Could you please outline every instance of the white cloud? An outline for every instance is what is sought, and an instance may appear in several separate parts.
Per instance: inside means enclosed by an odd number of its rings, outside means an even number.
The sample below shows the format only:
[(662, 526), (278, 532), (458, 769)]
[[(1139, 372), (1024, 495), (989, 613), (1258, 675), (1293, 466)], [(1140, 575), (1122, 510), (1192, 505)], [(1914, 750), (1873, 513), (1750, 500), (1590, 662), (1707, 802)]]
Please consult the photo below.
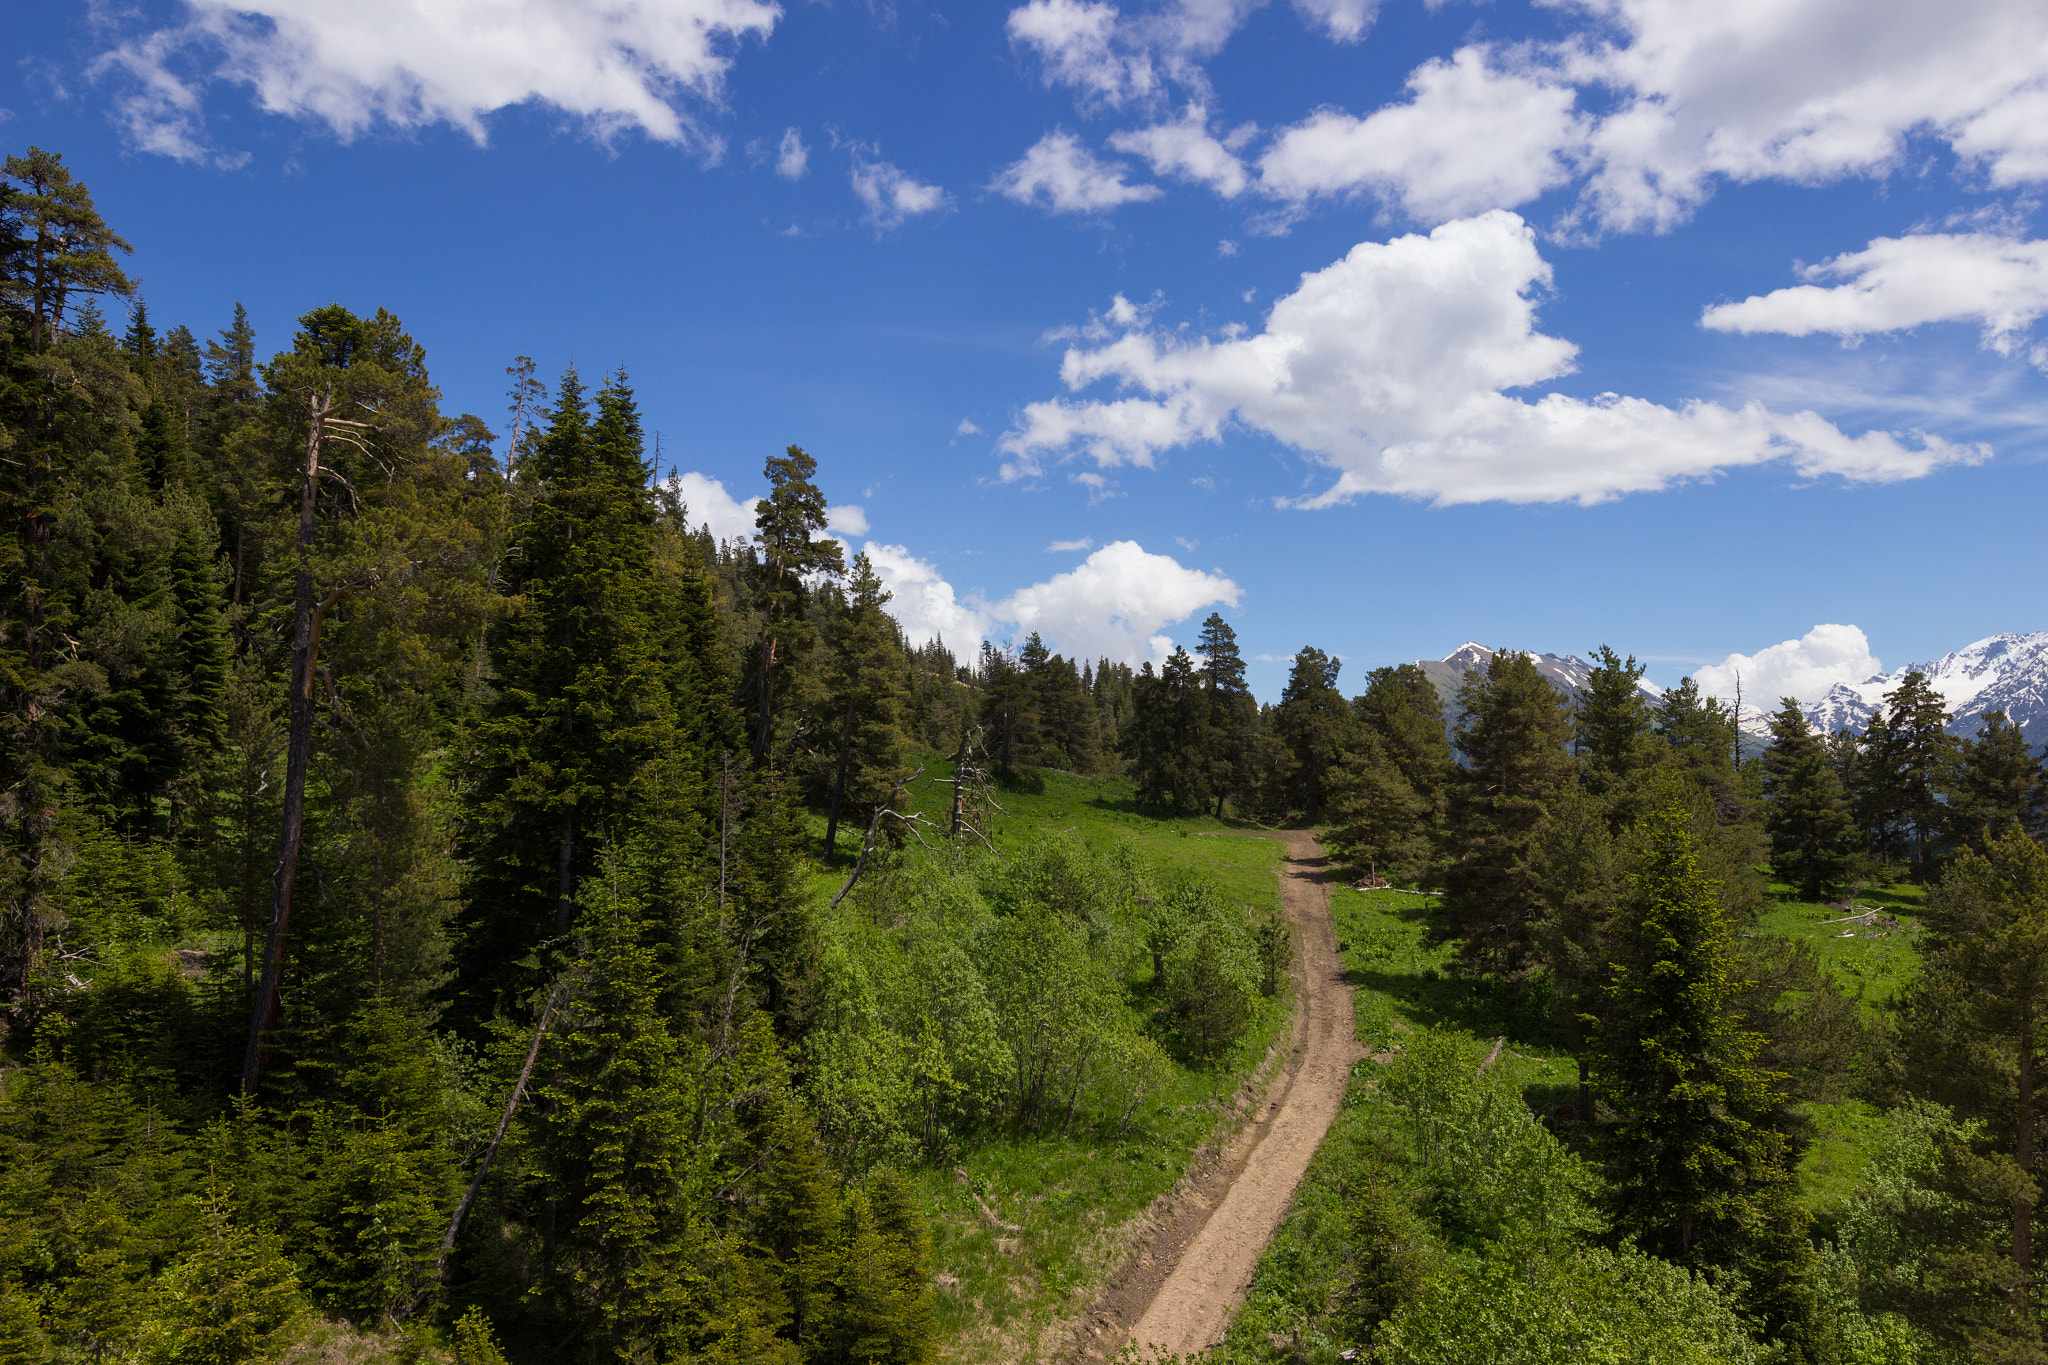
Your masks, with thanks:
[(1046, 553), (1070, 553), (1090, 550), (1094, 544), (1092, 537), (1082, 537), (1077, 539), (1052, 541), (1046, 548)]
[(1589, 151), (1598, 168), (1589, 187), (1590, 209), (1609, 228), (1668, 227), (1709, 195), (1714, 177), (1818, 183), (1850, 175), (1883, 173), (1903, 164), (1908, 137), (1921, 129), (1942, 140), (1999, 186), (2038, 181), (2048, 172), (2048, 89), (2043, 78), (2048, 42), (2048, 8), (2030, 0), (1750, 0), (1709, 6), (1686, 0), (1560, 0), (1626, 41), (1575, 40), (1559, 58), (1577, 81), (1614, 90), (1619, 103), (1594, 132)]
[(1103, 657), (1130, 662), (1164, 659), (1174, 645), (1160, 630), (1215, 604), (1238, 605), (1243, 591), (1226, 576), (1185, 568), (1169, 556), (1147, 553), (1134, 541), (1107, 543), (1074, 569), (1010, 595), (991, 609), (998, 619), (1014, 623), (1018, 634), (1038, 631), (1069, 657), (1085, 659)]
[(1273, 197), (1297, 203), (1318, 195), (1374, 191), (1419, 220), (1436, 221), (1481, 210), (1522, 204), (1571, 179), (1573, 158), (1586, 138), (1587, 119), (1575, 110), (1576, 91), (1551, 77), (1496, 68), (1485, 49), (1467, 46), (1447, 61), (1433, 59), (1410, 74), (1408, 103), (1387, 106), (1363, 119), (1327, 109), (1282, 132), (1260, 160), (1260, 188)]
[(1020, 203), (1037, 204), (1054, 212), (1098, 212), (1133, 202), (1143, 202), (1158, 198), (1162, 192), (1156, 186), (1127, 184), (1123, 179), (1126, 167), (1098, 160), (1069, 133), (1058, 129), (1042, 137), (1022, 158), (999, 173), (989, 187)]
[(888, 607), (914, 645), (942, 637), (957, 654), (964, 656), (977, 649), (980, 641), (989, 634), (992, 622), (985, 605), (976, 600), (962, 601), (934, 564), (913, 556), (906, 547), (870, 541), (862, 548), (893, 597)]
[(947, 193), (939, 186), (922, 184), (888, 161), (869, 160), (857, 146), (854, 150), (851, 172), (852, 187), (864, 206), (866, 220), (879, 231), (891, 229), (913, 217), (942, 210), (951, 202)]
[(698, 124), (686, 101), (718, 103), (735, 40), (767, 36), (782, 13), (772, 0), (624, 0), (600, 6), (564, 0), (186, 0), (184, 24), (135, 33), (96, 60), (91, 73), (118, 83), (113, 117), (139, 148), (191, 160), (209, 156), (203, 104), (207, 88), (222, 82), (247, 86), (265, 112), (323, 123), (345, 141), (380, 123), (403, 131), (447, 123), (484, 142), (487, 116), (509, 106), (538, 102), (579, 118), (599, 137), (631, 129), (716, 156), (723, 142)]
[(793, 181), (801, 179), (807, 171), (809, 150), (803, 141), (799, 130), (793, 126), (786, 129), (780, 141), (775, 168), (777, 174)]
[(1859, 683), (1883, 671), (1863, 631), (1855, 625), (1820, 624), (1800, 638), (1770, 646), (1752, 655), (1732, 654), (1718, 664), (1700, 668), (1693, 676), (1704, 694), (1733, 702), (1739, 674), (1745, 714), (1753, 707), (1766, 711), (1774, 710), (1780, 698), (1790, 695), (1805, 703), (1817, 700), (1837, 683)]
[[(956, 653), (966, 655), (984, 638), (1039, 632), (1053, 648), (1077, 660), (1104, 657), (1131, 663), (1165, 658), (1174, 644), (1161, 630), (1218, 603), (1236, 607), (1243, 591), (1225, 575), (1184, 568), (1170, 556), (1147, 553), (1133, 541), (1119, 541), (1102, 547), (1073, 569), (989, 603), (971, 593), (963, 600), (934, 564), (912, 555), (905, 547), (869, 541), (863, 548), (893, 596), (889, 608), (914, 644), (942, 636)], [(1049, 550), (1070, 551), (1088, 547), (1088, 540), (1053, 544)]]
[(969, 418), (963, 417), (957, 426), (955, 432), (956, 437), (962, 437), (981, 434), (983, 429)]
[(694, 471), (679, 474), (668, 481), (668, 486), (684, 501), (691, 525), (708, 525), (714, 538), (721, 542), (736, 538), (750, 541), (755, 532), (755, 498), (735, 499), (721, 481)]
[(1108, 381), (1131, 394), (1100, 400), (1057, 399), (1030, 404), (1001, 442), (1006, 480), (1036, 475), (1046, 459), (1085, 453), (1100, 468), (1153, 465), (1159, 451), (1216, 439), (1233, 422), (1278, 439), (1338, 471), (1335, 486), (1303, 505), (1325, 505), (1368, 493), (1391, 493), (1445, 504), (1487, 501), (1593, 503), (1739, 467), (1784, 459), (1800, 474), (1876, 482), (1917, 477), (1943, 465), (1987, 458), (1989, 450), (1922, 435), (1910, 444), (1882, 431), (1851, 437), (1810, 411), (1780, 415), (1752, 402), (1737, 409), (1698, 400), (1675, 408), (1610, 393), (1590, 400), (1552, 393), (1530, 400), (1509, 393), (1570, 373), (1577, 347), (1536, 330), (1536, 296), (1551, 280), (1528, 225), (1512, 213), (1497, 211), (1382, 243), (1364, 242), (1273, 305), (1262, 333), (1191, 339), (1134, 317), (1120, 337), (1066, 350), (1060, 375), (1071, 393)]
[[(756, 496), (735, 498), (721, 481), (698, 471), (682, 472), (667, 481), (667, 485), (686, 505), (690, 525), (708, 525), (714, 538), (722, 542), (733, 539), (751, 540), (756, 531)], [(866, 536), (870, 529), (865, 510), (857, 505), (830, 505), (827, 514), (827, 529), (843, 537)]]
[(1231, 145), (1242, 145), (1256, 130), (1248, 127), (1224, 142), (1209, 133), (1207, 111), (1201, 104), (1190, 104), (1180, 119), (1114, 135), (1108, 140), (1117, 150), (1146, 157), (1155, 175), (1172, 176), (1208, 186), (1224, 198), (1234, 198), (1247, 187), (1248, 175)]
[[(1072, 88), (1086, 107), (1153, 103), (1172, 82), (1197, 90), (1207, 87), (1201, 64), (1220, 50), (1262, 0), (1175, 0), (1140, 14), (1125, 15), (1114, 4), (1076, 0), (1032, 0), (1009, 14), (1006, 29), (1012, 43), (1035, 53), (1041, 62), (1044, 83)], [(1328, 5), (1341, 25), (1359, 0), (1336, 0)]]
[(1701, 321), (1709, 329), (1746, 333), (1766, 332), (1802, 336), (1818, 332), (1850, 337), (1900, 330), (1934, 322), (1973, 320), (1983, 323), (1986, 345), (2008, 356), (2018, 348), (2023, 331), (2048, 310), (2048, 241), (2021, 241), (1989, 234), (1914, 234), (1903, 238), (1877, 238), (1863, 251), (1844, 254), (1799, 272), (1807, 281), (1841, 280), (1840, 285), (1809, 283), (1705, 309)]
[(1375, 18), (1379, 0), (1295, 0), (1295, 7), (1310, 21), (1321, 28), (1334, 41), (1349, 43), (1361, 39)]

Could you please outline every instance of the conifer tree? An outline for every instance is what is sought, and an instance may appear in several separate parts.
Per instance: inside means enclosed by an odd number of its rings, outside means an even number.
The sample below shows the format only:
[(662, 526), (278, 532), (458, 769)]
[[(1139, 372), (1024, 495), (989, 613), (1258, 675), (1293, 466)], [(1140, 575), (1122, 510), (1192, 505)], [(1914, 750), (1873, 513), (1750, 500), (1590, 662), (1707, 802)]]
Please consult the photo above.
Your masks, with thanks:
[(643, 768), (671, 739), (673, 716), (648, 604), (652, 574), (654, 511), (645, 484), (637, 413), (622, 375), (605, 386), (594, 422), (573, 369), (560, 382), (549, 426), (526, 465), (537, 491), (519, 533), (525, 593), (493, 639), (499, 693), (472, 730), (470, 818), (476, 867), (455, 988), (466, 1017), (478, 1021), (511, 1004), (537, 979), (519, 961), (570, 929), (578, 890), (606, 843), (629, 833)]
[(1309, 645), (1298, 651), (1274, 719), (1274, 729), (1293, 754), (1294, 764), (1290, 782), (1291, 803), (1311, 825), (1320, 822), (1329, 796), (1330, 775), (1341, 762), (1353, 739), (1356, 720), (1336, 686), (1342, 662)]
[(1515, 973), (1528, 966), (1531, 932), (1538, 905), (1530, 867), (1531, 850), (1571, 774), (1567, 702), (1523, 653), (1501, 649), (1490, 658), (1485, 673), (1468, 672), (1459, 696), (1461, 716), (1452, 740), (1467, 760), (1453, 787), (1446, 829), (1443, 917), (1437, 932), (1460, 941), (1460, 956), (1472, 967)]
[(1850, 868), (1848, 842), (1849, 822), (1842, 791), (1826, 751), (1812, 733), (1796, 698), (1786, 697), (1771, 720), (1772, 742), (1764, 757), (1765, 824), (1771, 843), (1771, 862), (1777, 874), (1812, 899), (1821, 899), (1841, 885)]
[(1980, 1360), (2038, 1360), (2048, 1335), (2037, 1277), (2036, 1210), (2040, 1196), (2041, 1054), (2048, 1041), (2048, 852), (2021, 831), (1992, 834), (1982, 852), (1963, 850), (1927, 901), (1925, 964), (1908, 997), (1899, 1033), (1902, 1080), (1909, 1092), (1947, 1106), (1960, 1123), (1944, 1141), (1934, 1186), (1956, 1216), (1926, 1220), (1919, 1285), (1901, 1285), (1903, 1306), (1946, 1341), (1967, 1348)]
[(1208, 752), (1210, 704), (1194, 661), (1184, 649), (1176, 648), (1155, 675), (1148, 660), (1141, 668), (1134, 683), (1134, 714), (1125, 742), (1133, 779), (1142, 798), (1185, 814), (1205, 810), (1210, 799)]
[[(1603, 643), (1573, 715), (1574, 747), (1581, 760), (1582, 781), (1596, 795), (1613, 799), (1627, 792), (1656, 757), (1652, 744), (1652, 711), (1639, 685), (1646, 668), (1631, 656), (1624, 661)], [(1617, 808), (1618, 822), (1627, 823), (1628, 811)]]
[(838, 540), (817, 534), (825, 529), (827, 515), (826, 498), (813, 482), (816, 460), (794, 444), (781, 457), (770, 457), (764, 471), (770, 483), (770, 495), (756, 503), (757, 540), (762, 556), (762, 615), (756, 674), (757, 717), (754, 740), (755, 762), (767, 763), (773, 742), (777, 686), (798, 653), (809, 647), (811, 636), (804, 614), (808, 595), (803, 579), (817, 573), (840, 573), (844, 558)]
[(1600, 1097), (1618, 1116), (1603, 1145), (1617, 1227), (1645, 1249), (1682, 1263), (1735, 1268), (1749, 1258), (1756, 1231), (1780, 1213), (1777, 1195), (1785, 1179), (1786, 1144), (1771, 1122), (1782, 1098), (1778, 1078), (1757, 1065), (1764, 1038), (1744, 1029), (1734, 1000), (1741, 984), (1732, 976), (1732, 929), (1700, 864), (1687, 813), (1676, 807), (1652, 812), (1635, 832), (1637, 846), (1617, 917), (1606, 1013), (1597, 1026), (1594, 1077)]
[(1441, 700), (1434, 685), (1417, 665), (1408, 664), (1371, 670), (1366, 691), (1352, 701), (1358, 720), (1378, 737), (1389, 760), (1397, 767), (1413, 794), (1424, 806), (1419, 833), (1433, 845), (1439, 839), (1455, 772)]
[(846, 608), (836, 628), (825, 684), (828, 707), (839, 715), (839, 736), (826, 825), (825, 846), (827, 864), (836, 862), (836, 836), (843, 811), (850, 811), (860, 826), (875, 806), (886, 800), (903, 771), (906, 742), (899, 725), (900, 656), (895, 625), (883, 610), (891, 597), (864, 551), (855, 556), (847, 584)]
[(1885, 698), (1893, 753), (1884, 773), (1893, 791), (1892, 805), (1909, 836), (1914, 875), (1924, 880), (1931, 877), (1937, 853), (1936, 841), (1944, 820), (1940, 792), (1946, 781), (1958, 742), (1945, 731), (1949, 718), (1945, 701), (1922, 674), (1914, 670)]
[(1945, 785), (1947, 829), (1958, 844), (1983, 851), (1992, 836), (2014, 828), (2039, 833), (2048, 801), (2048, 786), (2041, 763), (2018, 726), (2011, 723), (2002, 710), (1985, 712), (1974, 742), (1962, 746)]
[(65, 310), (75, 296), (88, 305), (96, 294), (132, 295), (135, 287), (114, 259), (113, 252), (130, 253), (133, 249), (103, 221), (88, 189), (64, 166), (62, 156), (31, 145), (24, 156), (7, 156), (3, 174), (12, 189), (12, 208), (24, 232), (19, 273), (9, 271), (8, 302), (27, 311), (31, 321), (29, 347), (39, 351), (52, 344), (63, 329)]
[(1222, 816), (1225, 800), (1235, 794), (1242, 806), (1255, 780), (1253, 756), (1258, 736), (1258, 708), (1245, 679), (1245, 667), (1234, 630), (1217, 612), (1205, 619), (1195, 653), (1201, 660), (1203, 686), (1210, 707), (1207, 721), (1209, 784), (1215, 795), (1217, 815)]

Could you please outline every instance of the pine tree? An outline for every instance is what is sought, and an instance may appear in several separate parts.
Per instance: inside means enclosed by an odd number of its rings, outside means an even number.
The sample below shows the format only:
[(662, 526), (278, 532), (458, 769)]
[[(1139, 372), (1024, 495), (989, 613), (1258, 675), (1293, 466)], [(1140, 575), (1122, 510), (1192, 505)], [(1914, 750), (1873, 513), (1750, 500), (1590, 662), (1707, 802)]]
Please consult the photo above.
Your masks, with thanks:
[(1770, 838), (1772, 866), (1779, 877), (1799, 888), (1809, 899), (1823, 899), (1842, 883), (1849, 871), (1849, 819), (1840, 785), (1825, 749), (1813, 736), (1797, 700), (1786, 696), (1771, 720), (1772, 742), (1763, 759), (1766, 830)]
[(1443, 918), (1436, 932), (1459, 940), (1461, 958), (1472, 967), (1514, 973), (1528, 966), (1531, 929), (1539, 907), (1530, 869), (1531, 848), (1570, 777), (1568, 707), (1562, 695), (1544, 678), (1527, 655), (1503, 649), (1491, 656), (1485, 673), (1469, 672), (1459, 695), (1461, 716), (1452, 740), (1467, 760), (1453, 788), (1446, 830)]
[(1456, 775), (1441, 700), (1432, 681), (1414, 664), (1375, 669), (1367, 674), (1367, 690), (1352, 702), (1359, 722), (1379, 737), (1388, 758), (1396, 765), (1411, 791), (1424, 807), (1421, 832), (1433, 845), (1440, 839), (1452, 782)]
[(134, 287), (112, 255), (133, 251), (129, 244), (106, 225), (94, 206), (89, 190), (72, 176), (61, 155), (31, 146), (23, 157), (7, 156), (3, 176), (13, 189), (13, 208), (27, 234), (21, 253), (22, 273), (8, 280), (8, 301), (24, 308), (31, 317), (30, 348), (39, 351), (52, 344), (63, 329), (65, 310), (75, 295), (89, 306), (95, 294), (133, 295)]
[(1274, 729), (1291, 751), (1294, 763), (1290, 786), (1291, 803), (1309, 824), (1319, 823), (1329, 796), (1329, 779), (1352, 742), (1356, 720), (1336, 686), (1342, 662), (1309, 645), (1297, 652), (1274, 719)]
[(819, 573), (839, 574), (844, 564), (838, 540), (820, 536), (828, 517), (825, 497), (812, 481), (817, 468), (815, 459), (794, 444), (780, 457), (770, 457), (763, 470), (770, 483), (770, 495), (756, 503), (757, 540), (762, 556), (762, 616), (755, 681), (757, 712), (754, 742), (755, 762), (767, 763), (775, 737), (774, 726), (777, 687), (798, 655), (808, 649), (812, 638), (804, 616), (808, 594), (803, 579)]

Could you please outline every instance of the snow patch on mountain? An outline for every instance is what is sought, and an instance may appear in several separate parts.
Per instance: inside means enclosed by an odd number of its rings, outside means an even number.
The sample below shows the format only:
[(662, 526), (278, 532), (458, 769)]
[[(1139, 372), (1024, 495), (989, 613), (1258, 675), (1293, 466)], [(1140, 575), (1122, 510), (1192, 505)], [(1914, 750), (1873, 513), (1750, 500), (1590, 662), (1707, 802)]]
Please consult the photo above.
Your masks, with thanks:
[(2006, 633), (1985, 638), (1932, 662), (1908, 664), (1890, 673), (1878, 673), (1858, 683), (1838, 683), (1822, 697), (1802, 708), (1813, 726), (1823, 732), (1845, 729), (1860, 734), (1883, 704), (1884, 696), (1898, 687), (1910, 672), (1922, 673), (1952, 713), (1949, 732), (1973, 737), (1987, 711), (2002, 710), (2036, 748), (2048, 743), (2048, 631), (2028, 633)]

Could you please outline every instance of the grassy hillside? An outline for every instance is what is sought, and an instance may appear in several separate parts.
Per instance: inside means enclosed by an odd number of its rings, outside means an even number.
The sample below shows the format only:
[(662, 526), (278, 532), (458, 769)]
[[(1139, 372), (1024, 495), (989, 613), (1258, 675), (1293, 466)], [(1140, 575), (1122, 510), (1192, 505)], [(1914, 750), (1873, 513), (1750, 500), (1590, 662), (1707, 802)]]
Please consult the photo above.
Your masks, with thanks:
[[(933, 1229), (938, 1311), (949, 1359), (962, 1362), (1045, 1360), (1066, 1343), (1062, 1324), (1086, 1307), (1129, 1246), (1135, 1219), (1185, 1173), (1198, 1147), (1238, 1121), (1230, 1106), (1286, 1025), (1291, 1002), (1285, 990), (1262, 1008), (1243, 1037), (1213, 1068), (1175, 1063), (1171, 1078), (1144, 1105), (1119, 1140), (1094, 1131), (1004, 1131), (982, 1134), (947, 1158), (912, 1171), (913, 1182)], [(989, 833), (998, 856), (1010, 858), (1045, 838), (1071, 837), (1104, 856), (1119, 848), (1135, 853), (1163, 883), (1182, 871), (1197, 873), (1226, 901), (1255, 918), (1278, 912), (1280, 841), (1257, 829), (1212, 819), (1161, 819), (1139, 808), (1126, 781), (1046, 771), (1042, 791), (1000, 790)], [(910, 793), (912, 808), (943, 821), (951, 789), (932, 779), (952, 775), (949, 763), (927, 757), (926, 775)], [(1126, 976), (1128, 1008), (1142, 1022), (1159, 1004), (1149, 962), (1138, 962)], [(813, 872), (813, 889), (822, 906), (843, 884), (860, 836), (842, 834), (842, 866)], [(857, 896), (826, 918), (827, 939), (859, 932)], [(909, 865), (932, 856), (911, 841), (899, 856)]]

